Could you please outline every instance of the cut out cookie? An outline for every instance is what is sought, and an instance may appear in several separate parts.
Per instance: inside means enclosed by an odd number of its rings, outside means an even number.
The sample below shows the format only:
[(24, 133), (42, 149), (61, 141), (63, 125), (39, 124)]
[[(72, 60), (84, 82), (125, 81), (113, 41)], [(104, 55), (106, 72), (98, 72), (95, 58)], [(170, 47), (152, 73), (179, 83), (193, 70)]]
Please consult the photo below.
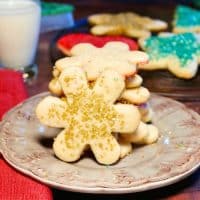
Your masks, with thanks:
[(133, 40), (125, 37), (119, 36), (100, 36), (102, 37), (91, 35), (93, 34), (81, 33), (70, 33), (72, 34), (67, 34), (61, 37), (57, 42), (57, 47), (65, 54), (69, 56), (72, 54), (70, 52), (73, 47), (74, 46), (81, 43), (89, 43), (95, 46), (100, 48), (104, 46), (107, 43), (112, 41), (116, 41), (126, 43), (129, 47), (130, 50), (137, 50), (138, 48), (138, 47), (137, 43)]
[(120, 101), (121, 99), (123, 103), (124, 99), (126, 103), (127, 102), (138, 105), (142, 104), (147, 102), (150, 96), (150, 92), (144, 87), (139, 87), (137, 88), (131, 89), (127, 89), (123, 91), (119, 99)]
[(137, 107), (132, 105), (119, 104), (115, 105), (113, 103), (121, 93), (125, 86), (123, 77), (119, 73), (110, 70), (103, 72), (94, 85), (93, 89), (89, 89), (85, 73), (81, 68), (73, 67), (69, 67), (63, 70), (59, 78), (60, 83), (66, 98), (64, 99), (49, 96), (42, 100), (37, 106), (36, 113), (40, 121), (46, 125), (55, 127), (55, 124), (60, 124), (56, 126), (65, 128), (56, 138), (53, 145), (54, 152), (58, 158), (67, 162), (72, 162), (78, 160), (87, 146), (89, 145), (97, 161), (102, 164), (114, 164), (120, 157), (121, 152), (119, 143), (111, 133), (113, 132), (126, 133), (131, 133), (136, 130), (140, 122), (140, 114)]
[(108, 14), (97, 14), (89, 16), (88, 20), (91, 25), (95, 25), (91, 28), (91, 32), (95, 35), (124, 35), (126, 36), (138, 38), (143, 37), (147, 37), (151, 35), (151, 31), (158, 31), (165, 30), (167, 27), (167, 23), (163, 21), (159, 20), (155, 20), (148, 17), (144, 17), (132, 12), (128, 12), (126, 13), (112, 14), (106, 13)]
[(87, 79), (90, 81), (96, 80), (101, 73), (107, 69), (111, 69), (118, 72), (124, 76), (133, 76), (136, 72), (136, 65), (139, 63), (144, 63), (148, 61), (148, 56), (146, 53), (139, 51), (130, 51), (128, 45), (124, 43), (120, 42), (109, 42), (101, 48), (98, 48), (90, 44), (84, 43), (76, 45), (72, 48), (70, 52), (73, 57), (68, 57), (58, 60), (55, 64), (57, 70), (61, 72), (68, 67), (75, 66), (83, 68), (87, 75)]
[(183, 6), (177, 6), (175, 13), (173, 24), (174, 28), (173, 27), (173, 32), (176, 33), (193, 32), (200, 33), (200, 11), (189, 7)]
[(157, 141), (159, 134), (158, 130), (155, 126), (150, 124), (146, 124), (142, 122), (140, 122), (140, 124), (137, 129), (134, 133), (135, 134), (125, 134), (121, 135), (124, 141), (129, 142), (136, 144), (151, 144)]
[(197, 35), (190, 33), (183, 33), (185, 34), (158, 36), (153, 36), (146, 39), (140, 39), (139, 44), (150, 56), (149, 63), (145, 64), (140, 64), (138, 69), (148, 70), (167, 69), (176, 76), (180, 78), (187, 79), (194, 77), (198, 69), (198, 64), (200, 60), (200, 47), (199, 38)]
[(125, 80), (126, 88), (129, 89), (136, 88), (141, 86), (143, 81), (142, 77), (137, 74), (133, 75), (135, 76), (129, 77)]

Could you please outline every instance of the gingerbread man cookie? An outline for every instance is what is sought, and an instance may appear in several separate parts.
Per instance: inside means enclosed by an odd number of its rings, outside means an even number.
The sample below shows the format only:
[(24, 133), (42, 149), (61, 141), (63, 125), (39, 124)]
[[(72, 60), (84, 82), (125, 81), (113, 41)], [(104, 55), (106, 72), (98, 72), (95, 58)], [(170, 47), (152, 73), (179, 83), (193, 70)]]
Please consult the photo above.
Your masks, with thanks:
[(149, 54), (150, 58), (148, 64), (140, 64), (138, 69), (150, 70), (163, 69), (167, 69), (176, 76), (180, 78), (187, 79), (194, 77), (198, 69), (198, 64), (200, 56), (200, 47), (199, 38), (195, 34), (189, 33), (182, 34), (174, 35), (154, 36), (144, 39), (140, 39), (139, 42), (142, 48)]
[(125, 86), (124, 79), (118, 72), (110, 70), (105, 71), (100, 75), (92, 89), (89, 88), (85, 72), (81, 68), (75, 67), (68, 67), (62, 71), (59, 77), (59, 81), (66, 98), (61, 99), (57, 97), (48, 96), (39, 103), (36, 110), (37, 116), (41, 122), (49, 126), (64, 128), (64, 129), (56, 138), (53, 145), (54, 152), (58, 158), (67, 162), (72, 162), (78, 160), (86, 148), (89, 146), (98, 162), (104, 164), (113, 164), (120, 158), (121, 152), (120, 145), (112, 134), (112, 132), (127, 133), (133, 133), (138, 127), (140, 120), (140, 114), (137, 107), (132, 105), (118, 104), (113, 105), (117, 98), (119, 97)]
[(91, 32), (95, 35), (124, 35), (129, 37), (133, 37), (137, 38), (150, 36), (151, 35), (151, 31), (158, 31), (165, 30), (167, 27), (167, 23), (163, 21), (159, 20), (155, 20), (148, 17), (144, 17), (132, 12), (128, 12), (126, 13), (112, 14), (106, 13), (108, 14), (97, 14), (89, 16), (88, 20), (91, 25), (95, 25), (91, 28)]

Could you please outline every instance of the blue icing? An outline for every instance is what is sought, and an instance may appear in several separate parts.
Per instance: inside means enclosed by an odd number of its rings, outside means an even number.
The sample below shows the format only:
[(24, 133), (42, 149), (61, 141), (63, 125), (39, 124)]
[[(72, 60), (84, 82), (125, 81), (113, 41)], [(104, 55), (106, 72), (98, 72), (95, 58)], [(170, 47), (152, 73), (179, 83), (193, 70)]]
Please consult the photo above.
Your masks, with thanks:
[(145, 48), (151, 59), (157, 60), (161, 58), (165, 58), (171, 56), (176, 56), (179, 60), (181, 64), (181, 66), (186, 66), (188, 62), (198, 55), (200, 55), (200, 44), (194, 34), (190, 33), (183, 33), (185, 34), (180, 34), (166, 37), (156, 36), (149, 37), (145, 42)]
[(194, 9), (184, 6), (179, 6), (176, 8), (175, 17), (175, 26), (180, 26), (184, 27), (184, 26), (188, 27), (195, 26), (200, 26), (200, 12)]

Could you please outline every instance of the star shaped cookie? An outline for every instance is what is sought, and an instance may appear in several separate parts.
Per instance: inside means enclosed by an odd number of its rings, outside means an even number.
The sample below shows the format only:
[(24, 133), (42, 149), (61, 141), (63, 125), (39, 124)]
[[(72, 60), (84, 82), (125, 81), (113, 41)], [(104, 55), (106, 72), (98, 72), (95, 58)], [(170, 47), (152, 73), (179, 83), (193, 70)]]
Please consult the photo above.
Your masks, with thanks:
[(111, 70), (104, 71), (97, 79), (93, 88), (89, 88), (85, 72), (81, 68), (75, 67), (68, 67), (62, 71), (59, 77), (59, 80), (65, 96), (64, 98), (49, 96), (43, 99), (38, 105), (36, 109), (36, 115), (42, 123), (52, 127), (64, 128), (61, 133), (59, 133), (54, 142), (53, 147), (56, 156), (62, 160), (68, 162), (72, 162), (78, 160), (81, 156), (86, 148), (89, 146), (98, 162), (104, 164), (114, 164), (120, 157), (120, 145), (111, 133), (115, 132), (124, 133), (134, 133), (140, 122), (140, 114), (136, 106), (123, 104), (114, 104), (117, 98), (119, 97), (125, 86), (124, 79), (118, 72)]
[(149, 63), (145, 64), (140, 64), (138, 69), (150, 70), (163, 69), (167, 69), (176, 76), (180, 78), (187, 79), (194, 77), (197, 72), (198, 68), (198, 64), (200, 60), (200, 43), (199, 36), (192, 33), (184, 33), (182, 34), (174, 35), (154, 36), (144, 39), (140, 39), (139, 42), (140, 46), (147, 52), (150, 58)]
[(91, 33), (95, 35), (125, 35), (125, 36), (137, 38), (150, 36), (151, 35), (151, 31), (158, 31), (165, 30), (167, 27), (167, 23), (163, 21), (159, 20), (152, 19), (148, 17), (141, 16), (135, 13), (131, 12), (125, 12), (127, 13), (112, 14), (106, 13), (108, 14), (97, 14), (89, 16), (88, 20), (91, 25), (95, 25), (91, 28)]

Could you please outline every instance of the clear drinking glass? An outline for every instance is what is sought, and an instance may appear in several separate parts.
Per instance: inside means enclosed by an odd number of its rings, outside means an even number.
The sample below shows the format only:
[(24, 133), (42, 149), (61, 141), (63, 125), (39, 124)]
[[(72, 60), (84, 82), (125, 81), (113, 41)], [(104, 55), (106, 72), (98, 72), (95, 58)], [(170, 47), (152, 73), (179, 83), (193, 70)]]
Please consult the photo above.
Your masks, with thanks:
[(36, 69), (35, 61), (35, 57), (40, 29), (41, 13), (40, 0), (0, 0), (0, 67), (11, 68), (11, 69), (23, 71), (27, 77), (29, 72), (33, 73)]

